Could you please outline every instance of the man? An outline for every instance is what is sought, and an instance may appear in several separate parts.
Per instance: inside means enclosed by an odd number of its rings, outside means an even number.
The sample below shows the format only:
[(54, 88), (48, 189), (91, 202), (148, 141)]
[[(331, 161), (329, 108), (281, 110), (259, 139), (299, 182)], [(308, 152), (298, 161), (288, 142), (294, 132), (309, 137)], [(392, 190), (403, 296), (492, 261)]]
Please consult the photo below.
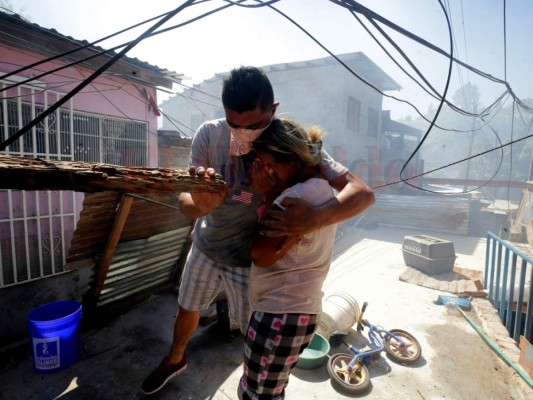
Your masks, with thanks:
[[(257, 210), (263, 202), (262, 196), (252, 185), (251, 174), (254, 158), (252, 144), (269, 125), (279, 104), (274, 102), (273, 90), (270, 82), (262, 70), (254, 67), (241, 67), (232, 71), (223, 81), (222, 98), (226, 118), (205, 122), (196, 133), (192, 142), (189, 173), (201, 176), (214, 176), (215, 171), (221, 173), (226, 183), (226, 191), (219, 193), (180, 193), (180, 211), (189, 218), (197, 219), (192, 235), (193, 243), (185, 265), (178, 298), (179, 308), (175, 323), (174, 336), (170, 353), (142, 384), (144, 394), (151, 394), (161, 390), (170, 379), (185, 370), (187, 366), (185, 348), (198, 324), (201, 310), (208, 308), (215, 298), (222, 282), (228, 301), (230, 318), (238, 322), (242, 333), (246, 331), (249, 317), (248, 282), (251, 264), (250, 241), (258, 220)], [(275, 237), (284, 236), (289, 238), (303, 235), (318, 228), (343, 221), (362, 212), (374, 203), (374, 194), (370, 188), (324, 152), (320, 167), (322, 174), (339, 193), (334, 199), (320, 207), (314, 207), (302, 200), (288, 198), (283, 201), (284, 211), (271, 211), (265, 215), (262, 222), (267, 229), (262, 234)], [(268, 180), (270, 175), (266, 171), (264, 175), (253, 178)]]

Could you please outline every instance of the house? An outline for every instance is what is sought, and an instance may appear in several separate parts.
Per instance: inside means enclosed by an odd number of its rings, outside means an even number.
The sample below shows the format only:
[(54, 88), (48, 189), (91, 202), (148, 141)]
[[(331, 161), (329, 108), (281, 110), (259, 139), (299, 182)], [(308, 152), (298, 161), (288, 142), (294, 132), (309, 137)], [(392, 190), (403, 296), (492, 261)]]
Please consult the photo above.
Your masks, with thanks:
[[(118, 302), (135, 295), (170, 283), (177, 275), (178, 262), (192, 225), (176, 209), (177, 200), (164, 193), (133, 198), (114, 192), (87, 193), (62, 190), (35, 190), (31, 191), (2, 189), (0, 196), (0, 349), (26, 335), (26, 314), (36, 306), (60, 299), (86, 300), (95, 307)], [(101, 67), (118, 54), (87, 42), (62, 35), (53, 29), (47, 29), (27, 21), (15, 14), (0, 12), (0, 155), (27, 157), (74, 162), (100, 163), (143, 168), (158, 167), (157, 86), (170, 89), (180, 75), (125, 55), (101, 72)], [(173, 250), (163, 257), (159, 256), (161, 246), (173, 246)], [(58, 107), (46, 117), (40, 117), (52, 107)], [(150, 214), (150, 224), (144, 220)], [(74, 97), (63, 100), (74, 92)]]
[[(402, 183), (401, 178), (417, 176), (422, 172), (423, 161), (418, 151), (411, 157), (425, 132), (391, 119), (389, 110), (383, 110), (383, 93), (402, 89), (398, 84), (362, 52), (350, 53), (297, 62), (268, 65), (262, 67), (272, 83), (276, 101), (281, 102), (276, 114), (291, 117), (305, 124), (317, 124), (325, 129), (324, 147), (336, 160), (342, 163), (376, 190), (376, 204), (362, 215), (370, 227), (382, 224), (411, 228), (415, 226), (425, 229), (466, 235), (479, 232), (484, 236), (486, 225), (480, 227), (478, 215), (479, 202), (472, 201), (469, 195), (445, 197), (415, 189), (424, 185), (420, 177)], [(225, 117), (220, 98), (223, 78), (227, 73), (221, 73), (173, 96), (161, 104), (164, 114), (172, 117), (163, 122), (162, 129), (172, 129), (172, 122), (178, 121), (187, 135), (192, 135), (204, 120)], [(349, 220), (347, 228), (354, 222)], [(492, 218), (488, 225), (493, 227)]]
[[(277, 114), (293, 118), (305, 124), (319, 124), (327, 133), (324, 139), (325, 148), (336, 159), (361, 176), (372, 185), (383, 184), (386, 164), (375, 165), (376, 155), (381, 153), (386, 133), (390, 131), (390, 114), (382, 110), (383, 92), (400, 90), (402, 88), (362, 52), (337, 55), (338, 60), (332, 56), (298, 62), (269, 65), (262, 67), (272, 83), (275, 95), (275, 100), (280, 102)], [(188, 128), (187, 134), (192, 134), (206, 120), (225, 117), (220, 97), (224, 72), (169, 98), (160, 105), (165, 114), (173, 118), (163, 121), (162, 129), (172, 129), (171, 120), (178, 121)], [(394, 121), (393, 137), (399, 137), (397, 146), (403, 146), (404, 134), (413, 136), (414, 129)], [(420, 134), (415, 132), (414, 137), (416, 141)], [(388, 162), (394, 160), (388, 155)]]
[(186, 170), (188, 166), (189, 156), (192, 138), (186, 137), (175, 130), (164, 130), (160, 129), (158, 132), (159, 144), (158, 142), (159, 166), (163, 167), (174, 168), (180, 170)]

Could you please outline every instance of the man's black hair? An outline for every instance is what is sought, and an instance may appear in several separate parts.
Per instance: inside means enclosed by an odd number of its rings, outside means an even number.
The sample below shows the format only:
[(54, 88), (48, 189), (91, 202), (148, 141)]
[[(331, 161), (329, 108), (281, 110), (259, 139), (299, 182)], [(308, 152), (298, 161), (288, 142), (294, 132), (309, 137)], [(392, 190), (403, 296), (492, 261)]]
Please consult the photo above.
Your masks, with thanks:
[(228, 76), (223, 79), (222, 100), (225, 109), (230, 109), (239, 113), (255, 110), (258, 105), (261, 111), (270, 111), (274, 103), (274, 97), (272, 85), (264, 72), (260, 68), (248, 66), (242, 66), (239, 68), (233, 69)]

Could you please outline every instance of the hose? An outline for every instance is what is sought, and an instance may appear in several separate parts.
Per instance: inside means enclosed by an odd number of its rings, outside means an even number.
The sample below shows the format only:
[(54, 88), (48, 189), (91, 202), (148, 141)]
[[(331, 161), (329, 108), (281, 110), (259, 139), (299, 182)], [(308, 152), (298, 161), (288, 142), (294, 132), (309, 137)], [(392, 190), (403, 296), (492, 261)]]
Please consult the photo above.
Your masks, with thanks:
[(533, 380), (515, 363), (499, 348), (497, 344), (492, 341), (472, 319), (458, 306), (456, 307), (464, 317), (477, 332), (497, 354), (509, 365), (519, 374), (530, 387), (533, 387)]

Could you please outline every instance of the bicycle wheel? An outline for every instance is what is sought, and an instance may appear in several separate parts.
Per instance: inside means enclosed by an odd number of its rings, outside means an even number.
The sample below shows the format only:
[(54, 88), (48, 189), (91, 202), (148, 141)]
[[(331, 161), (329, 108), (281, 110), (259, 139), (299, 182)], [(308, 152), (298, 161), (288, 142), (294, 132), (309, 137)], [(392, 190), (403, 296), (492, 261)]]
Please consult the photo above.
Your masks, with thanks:
[(362, 363), (358, 363), (352, 368), (348, 367), (353, 358), (352, 354), (334, 354), (329, 360), (327, 364), (328, 373), (331, 378), (334, 385), (341, 390), (350, 393), (362, 393), (369, 389), (370, 385), (370, 375), (366, 366)]
[(414, 364), (421, 356), (421, 347), (419, 342), (413, 335), (406, 331), (398, 329), (394, 329), (389, 331), (397, 337), (401, 339), (403, 343), (400, 342), (389, 335), (385, 338), (385, 349), (387, 354), (391, 360), (403, 364)]

